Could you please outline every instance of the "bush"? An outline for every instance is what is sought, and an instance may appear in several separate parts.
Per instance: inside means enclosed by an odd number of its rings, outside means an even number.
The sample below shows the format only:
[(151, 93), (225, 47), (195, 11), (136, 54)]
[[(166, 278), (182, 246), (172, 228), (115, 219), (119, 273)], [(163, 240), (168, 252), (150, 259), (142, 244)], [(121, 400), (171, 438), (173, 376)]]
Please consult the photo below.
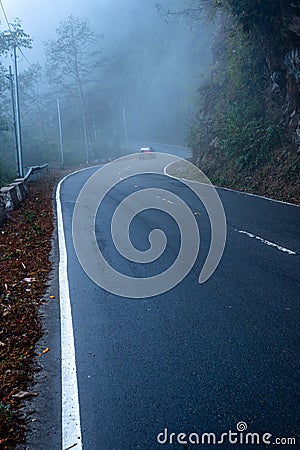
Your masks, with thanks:
[(206, 80), (198, 92), (197, 113), (194, 121), (190, 128), (187, 139), (189, 145), (192, 149), (195, 161), (200, 161), (204, 154), (217, 153), (216, 157), (220, 156), (227, 161), (227, 166), (232, 168), (234, 172), (239, 171), (250, 172), (266, 161), (273, 149), (282, 143), (283, 130), (268, 113), (266, 101), (266, 93), (269, 83), (269, 75), (263, 52), (256, 42), (250, 40), (241, 27), (229, 16), (224, 17), (214, 47), (214, 66), (210, 79)]

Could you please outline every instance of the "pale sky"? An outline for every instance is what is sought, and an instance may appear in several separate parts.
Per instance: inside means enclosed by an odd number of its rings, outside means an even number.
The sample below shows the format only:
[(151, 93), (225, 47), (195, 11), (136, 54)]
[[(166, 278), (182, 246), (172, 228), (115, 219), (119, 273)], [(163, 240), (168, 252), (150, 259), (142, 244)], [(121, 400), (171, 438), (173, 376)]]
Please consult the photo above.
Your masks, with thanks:
[[(56, 29), (60, 21), (71, 15), (87, 19), (95, 33), (105, 37), (99, 42), (109, 63), (106, 68), (103, 88), (116, 93), (116, 103), (120, 102), (118, 96), (122, 96), (122, 105), (126, 104), (129, 129), (138, 130), (140, 136), (156, 135), (153, 130), (163, 129), (164, 136), (174, 134), (182, 141), (185, 125), (191, 112), (190, 101), (199, 85), (199, 78), (210, 62), (209, 44), (213, 28), (204, 23), (194, 28), (184, 20), (165, 22), (166, 17), (158, 12), (155, 6), (158, 1), (167, 7), (180, 8), (185, 0), (2, 0), (10, 23), (16, 18), (21, 19), (23, 30), (33, 38), (33, 48), (18, 50), (18, 63), (19, 73), (28, 68), (28, 64), (39, 62), (43, 66), (45, 62), (44, 42), (56, 38)], [(122, 110), (117, 110), (105, 121), (117, 123), (122, 114)], [(1, 30), (8, 29), (0, 8)], [(7, 66), (13, 63), (9, 56), (0, 60)], [(100, 92), (97, 98), (102, 100)], [(141, 115), (141, 103), (144, 107)]]
[[(32, 63), (39, 59), (43, 59), (43, 50), (44, 42), (55, 37), (55, 30), (60, 20), (70, 15), (79, 16), (89, 19), (93, 30), (98, 34), (104, 34), (106, 43), (115, 41), (123, 34), (130, 25), (131, 20), (137, 16), (134, 13), (136, 8), (141, 12), (141, 6), (144, 1), (145, 9), (149, 13), (156, 14), (155, 7), (155, 0), (46, 0), (2, 0), (9, 21), (11, 22), (16, 18), (21, 18), (24, 31), (31, 35), (34, 38), (32, 50), (23, 50)], [(1, 29), (6, 29), (7, 26), (1, 9), (0, 12)]]
[[(34, 62), (38, 59), (42, 59), (44, 42), (54, 37), (55, 33), (55, 29), (59, 21), (70, 14), (84, 16), (83, 5), (87, 4), (89, 0), (77, 2), (70, 0), (1, 0), (10, 23), (16, 18), (21, 19), (24, 31), (29, 34), (33, 39), (33, 50), (23, 50), (26, 55), (30, 60), (30, 62)], [(0, 10), (1, 29), (7, 28), (2, 10)]]
[[(26, 30), (31, 34), (38, 36), (41, 32), (51, 33), (51, 29), (54, 27), (58, 17), (63, 17), (72, 13), (75, 15), (84, 15), (83, 11), (84, 9), (83, 5), (89, 2), (75, 2), (71, 0), (64, 1), (58, 0), (1, 0), (4, 6), (9, 20), (10, 21), (17, 17), (21, 19)], [(3, 15), (1, 11), (1, 21), (3, 26)]]

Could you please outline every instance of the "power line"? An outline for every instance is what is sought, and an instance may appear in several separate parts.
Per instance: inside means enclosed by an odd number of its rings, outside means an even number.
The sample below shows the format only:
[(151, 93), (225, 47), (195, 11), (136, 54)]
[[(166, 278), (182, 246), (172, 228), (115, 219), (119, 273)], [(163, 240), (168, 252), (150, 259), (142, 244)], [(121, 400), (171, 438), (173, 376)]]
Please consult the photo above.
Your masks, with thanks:
[[(2, 0), (0, 0), (0, 4), (4, 17), (10, 31), (11, 31), (11, 26), (8, 20), (8, 18)], [(22, 49), (17, 45), (16, 45), (21, 54), (30, 67), (33, 67), (33, 64), (32, 64), (24, 53)], [(39, 103), (43, 106), (48, 108), (48, 106), (47, 106), (40, 101), (39, 96), (36, 92), (35, 95), (32, 97)], [(24, 94), (24, 91), (23, 92)]]
[(1, 8), (7, 24), (9, 29), (10, 31), (11, 29), (10, 24), (8, 20), (6, 12), (4, 6), (2, 2), (2, 0), (0, 0), (0, 2)]
[[(35, 91), (33, 96), (27, 93), (22, 89), (20, 89), (24, 94), (28, 95), (36, 101), (37, 103), (45, 108), (49, 109), (49, 105), (44, 104), (40, 99), (40, 97), (38, 93), (36, 92)], [(2, 0), (0, 0), (0, 4), (5, 20), (10, 31), (11, 31), (11, 26), (9, 22), (8, 17), (5, 10)], [(33, 67), (33, 64), (32, 64), (24, 53), (22, 49), (22, 48), (17, 45), (16, 45), (19, 51), (23, 57), (30, 67)]]
[[(11, 26), (3, 4), (3, 2), (4, 1), (0, 0), (0, 4), (5, 20), (10, 31), (11, 31)], [(23, 57), (30, 67), (33, 67), (33, 64), (32, 64), (24, 53), (22, 49), (22, 48), (17, 45), (16, 46)], [(35, 93), (34, 97), (33, 97), (37, 102), (38, 103), (42, 105), (42, 103), (39, 98), (39, 96)], [(22, 89), (20, 90), (24, 93), (25, 93)], [(44, 107), (46, 106), (44, 105), (43, 105)]]
[[(16, 44), (14, 44), (13, 47), (14, 75), (15, 81), (14, 79), (15, 99), (15, 128), (17, 153), (17, 157), (18, 173), (21, 178), (24, 176), (23, 167), (22, 143), (21, 127), (20, 112), (19, 95), (18, 84), (17, 59), (16, 50)], [(11, 32), (11, 28), (7, 16), (2, 0), (0, 1), (1, 8), (7, 24), (10, 32)]]
[[(11, 26), (9, 22), (8, 17), (5, 10), (2, 0), (0, 0), (0, 3), (3, 14), (8, 27), (11, 32)], [(17, 45), (16, 45), (18, 49), (22, 55), (23, 57), (29, 65), (29, 66), (33, 66), (32, 65), (26, 56), (21, 48)]]
[(23, 57), (29, 65), (29, 66), (33, 67), (33, 65), (28, 59), (21, 48), (18, 46), (18, 48)]
[[(4, 6), (2, 0), (0, 0), (0, 3), (2, 11), (9, 29), (11, 32), (11, 27), (9, 22), (8, 19)], [(33, 64), (32, 64), (24, 53), (22, 49), (22, 48), (17, 45), (17, 47), (19, 51), (23, 57), (30, 67), (33, 67)], [(39, 99), (39, 96), (37, 95), (35, 95), (35, 99), (38, 103), (42, 104)]]
[[(18, 148), (19, 172), (20, 176), (23, 176), (22, 159), (22, 147), (21, 143), (20, 120), (20, 116), (19, 105), (17, 110), (18, 120), (17, 119), (19, 129), (18, 138), (17, 140), (19, 141), (17, 146)], [(33, 65), (28, 59), (24, 53), (22, 49), (16, 42), (14, 48), (14, 54), (15, 74), (15, 78), (16, 92), (17, 98), (19, 98), (17, 78), (17, 73), (16, 52), (16, 47), (30, 67), (33, 67)], [(11, 33), (12, 29), (7, 16), (2, 0), (0, 0), (0, 5), (6, 22), (9, 30)], [(34, 96), (33, 97), (37, 103), (39, 109), (41, 112), (41, 106), (46, 108), (46, 105), (41, 102), (39, 94), (37, 92), (33, 92)], [(42, 125), (41, 129), (44, 129), (44, 123), (41, 114), (41, 121)], [(27, 94), (32, 98), (29, 94), (22, 90), (22, 92)], [(49, 109), (48, 105), (46, 109)]]

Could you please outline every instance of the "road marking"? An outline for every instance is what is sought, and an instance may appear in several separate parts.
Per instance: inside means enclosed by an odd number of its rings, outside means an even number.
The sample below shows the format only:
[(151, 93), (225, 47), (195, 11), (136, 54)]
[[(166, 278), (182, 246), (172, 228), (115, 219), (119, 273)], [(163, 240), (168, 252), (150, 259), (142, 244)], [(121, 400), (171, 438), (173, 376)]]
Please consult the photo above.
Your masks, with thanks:
[(283, 252), (287, 253), (291, 255), (295, 255), (297, 253), (293, 251), (279, 245), (275, 243), (269, 241), (265, 239), (251, 233), (243, 230), (239, 230), (235, 229), (235, 231), (239, 233), (244, 234), (251, 238), (254, 238), (269, 246), (270, 246), (274, 247)]
[[(255, 197), (276, 203), (278, 203), (295, 207), (299, 208), (300, 206), (296, 204), (271, 198), (257, 194), (250, 193), (245, 191), (241, 191), (223, 187), (215, 185), (213, 185), (215, 189), (221, 190), (225, 190), (227, 191), (236, 193), (240, 195), (250, 196)], [(170, 163), (164, 167), (164, 175), (168, 176), (169, 177), (180, 181), (181, 180), (186, 181), (191, 183), (204, 184), (206, 183), (204, 183), (192, 180), (186, 179), (182, 177), (178, 177), (168, 174), (167, 169), (175, 162)]]
[(79, 403), (78, 386), (76, 364), (74, 335), (68, 278), (67, 273), (67, 254), (63, 223), (60, 196), (61, 184), (68, 177), (64, 177), (59, 183), (56, 192), (57, 218), (58, 239), (59, 247), (59, 282), (60, 304), (61, 328), (61, 365), (62, 387), (62, 448), (66, 449), (74, 446), (78, 449), (82, 449), (82, 442)]
[(161, 198), (160, 196), (156, 196), (157, 199), (160, 199), (160, 197), (162, 201), (165, 201), (170, 204), (171, 204), (175, 203), (165, 198)]

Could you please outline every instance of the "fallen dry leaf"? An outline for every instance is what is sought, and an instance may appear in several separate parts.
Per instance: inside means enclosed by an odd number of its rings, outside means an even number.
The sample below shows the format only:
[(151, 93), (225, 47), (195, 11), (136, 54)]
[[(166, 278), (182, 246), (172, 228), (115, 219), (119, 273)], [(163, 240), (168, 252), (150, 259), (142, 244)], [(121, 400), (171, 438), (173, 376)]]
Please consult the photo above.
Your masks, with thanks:
[(25, 391), (21, 391), (16, 394), (12, 395), (12, 398), (21, 400), (25, 400), (30, 398), (38, 396), (39, 394), (35, 392)]
[[(39, 315), (39, 307), (43, 298), (48, 275), (51, 268), (49, 258), (53, 229), (53, 223), (52, 198), (54, 185), (61, 175), (50, 173), (29, 185), (30, 195), (18, 210), (10, 212), (7, 222), (1, 226), (0, 235), (0, 341), (6, 345), (0, 345), (0, 449), (13, 449), (24, 441), (25, 421), (19, 414), (20, 402), (13, 395), (27, 391), (34, 372), (35, 344), (42, 335), (41, 319)], [(25, 281), (19, 282), (25, 278), (31, 278), (31, 283)], [(37, 195), (39, 202), (34, 201)]]
[(48, 348), (46, 348), (42, 351), (43, 352), (38, 355), (38, 356), (42, 356), (50, 351), (50, 348), (46, 347)]
[(36, 279), (35, 278), (27, 277), (29, 278), (24, 278), (24, 281), (27, 283), (31, 283), (36, 281)]

